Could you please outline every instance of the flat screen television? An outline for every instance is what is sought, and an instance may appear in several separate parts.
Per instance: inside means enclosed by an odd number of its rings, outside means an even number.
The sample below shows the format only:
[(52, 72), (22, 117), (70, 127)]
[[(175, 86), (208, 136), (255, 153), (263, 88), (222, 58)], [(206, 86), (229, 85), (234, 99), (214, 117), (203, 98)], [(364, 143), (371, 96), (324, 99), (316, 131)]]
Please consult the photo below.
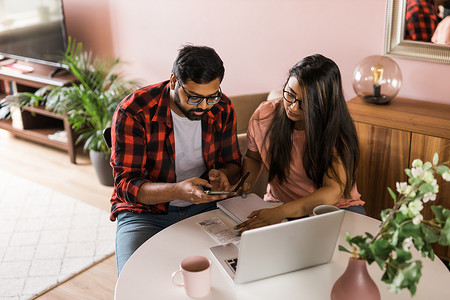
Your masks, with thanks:
[(62, 0), (0, 0), (0, 54), (5, 57), (40, 63), (57, 67), (64, 67), (61, 63), (67, 44), (66, 32), (63, 5)]

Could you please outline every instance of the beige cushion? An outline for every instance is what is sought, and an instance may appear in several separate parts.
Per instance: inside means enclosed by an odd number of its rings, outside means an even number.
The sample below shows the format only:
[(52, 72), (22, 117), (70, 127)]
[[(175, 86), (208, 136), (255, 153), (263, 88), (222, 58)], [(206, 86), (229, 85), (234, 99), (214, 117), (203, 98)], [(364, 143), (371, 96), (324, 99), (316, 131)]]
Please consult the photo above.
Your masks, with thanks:
[[(242, 155), (245, 156), (247, 148), (247, 131), (249, 119), (258, 106), (264, 101), (279, 98), (283, 95), (281, 90), (274, 90), (269, 93), (265, 93), (242, 95), (229, 97), (233, 104), (237, 120), (237, 130), (239, 147)], [(251, 192), (256, 194), (262, 198), (266, 192), (268, 179), (268, 170), (264, 167), (257, 181), (252, 188)]]
[[(237, 127), (239, 147), (242, 154), (244, 157), (247, 149), (247, 138), (246, 134), (249, 120), (253, 113), (260, 104), (264, 101), (279, 98), (282, 94), (281, 90), (277, 90), (269, 93), (265, 93), (245, 95), (230, 97), (230, 98), (233, 103), (236, 114), (237, 122)], [(262, 198), (266, 192), (268, 179), (268, 170), (264, 167), (258, 179), (252, 188), (251, 192), (256, 194)]]
[(236, 115), (237, 123), (237, 133), (246, 133), (248, 126), (248, 122), (253, 113), (260, 104), (267, 99), (268, 93), (260, 93), (258, 94), (241, 95), (230, 97), (231, 102), (232, 101)]

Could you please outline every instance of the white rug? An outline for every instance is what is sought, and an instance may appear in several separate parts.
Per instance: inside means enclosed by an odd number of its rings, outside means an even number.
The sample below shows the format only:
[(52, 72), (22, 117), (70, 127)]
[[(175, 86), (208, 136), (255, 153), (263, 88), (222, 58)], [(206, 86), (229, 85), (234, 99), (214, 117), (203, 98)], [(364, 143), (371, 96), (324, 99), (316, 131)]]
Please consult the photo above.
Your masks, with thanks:
[(115, 224), (109, 220), (109, 213), (35, 183), (0, 170), (0, 299), (16, 300), (29, 299), (46, 291), (71, 277), (114, 252)]

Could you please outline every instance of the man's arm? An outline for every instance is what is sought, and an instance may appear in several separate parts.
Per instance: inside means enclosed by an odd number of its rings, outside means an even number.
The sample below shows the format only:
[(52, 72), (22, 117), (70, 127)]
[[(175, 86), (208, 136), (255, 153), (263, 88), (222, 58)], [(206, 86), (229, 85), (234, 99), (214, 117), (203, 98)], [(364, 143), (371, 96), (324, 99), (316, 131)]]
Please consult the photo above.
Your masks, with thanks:
[(174, 200), (184, 200), (196, 204), (204, 203), (224, 199), (227, 195), (206, 195), (200, 185), (208, 188), (212, 188), (212, 186), (207, 180), (195, 177), (176, 183), (161, 183), (147, 182), (143, 183), (139, 189), (137, 196), (137, 201), (142, 204), (153, 205), (168, 202)]
[(242, 172), (244, 173), (250, 172), (249, 176), (246, 183), (244, 183), (242, 190), (242, 194), (248, 194), (255, 183), (259, 177), (263, 167), (262, 159), (259, 153), (260, 152), (252, 151), (248, 149), (246, 153), (243, 160), (243, 168)]
[(241, 167), (235, 164), (227, 164), (225, 167), (218, 170), (214, 169), (209, 172), (209, 178), (211, 183), (204, 179), (194, 177), (178, 183), (159, 183), (147, 182), (141, 185), (138, 192), (137, 199), (138, 202), (143, 204), (152, 205), (163, 203), (175, 200), (184, 200), (196, 204), (204, 203), (218, 200), (226, 198), (228, 195), (207, 195), (201, 187), (205, 187), (214, 190), (229, 190), (229, 179), (232, 182), (236, 181), (239, 177)]

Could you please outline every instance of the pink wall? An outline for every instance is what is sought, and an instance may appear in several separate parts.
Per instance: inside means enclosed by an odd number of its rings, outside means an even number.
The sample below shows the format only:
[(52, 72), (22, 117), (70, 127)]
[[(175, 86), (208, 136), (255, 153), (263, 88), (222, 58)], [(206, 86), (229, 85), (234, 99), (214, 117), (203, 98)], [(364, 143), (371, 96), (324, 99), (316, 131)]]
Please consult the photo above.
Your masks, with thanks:
[[(353, 72), (359, 61), (367, 56), (383, 54), (384, 42), (386, 1), (380, 0), (363, 1), (359, 0), (192, 0), (125, 0), (64, 0), (69, 34), (84, 42), (87, 47), (102, 55), (115, 55), (128, 63), (123, 70), (132, 78), (139, 78), (145, 85), (168, 79), (174, 58), (181, 44), (189, 43), (213, 46), (225, 62), (226, 73), (222, 88), (229, 95), (243, 94), (267, 91), (280, 88), (286, 79), (288, 69), (304, 56), (319, 53), (334, 59), (341, 69), (345, 94), (347, 99), (355, 96), (351, 82)], [(415, 99), (450, 104), (450, 88), (448, 82), (450, 75), (450, 65), (394, 58), (401, 68), (403, 75), (403, 85), (398, 96)]]

